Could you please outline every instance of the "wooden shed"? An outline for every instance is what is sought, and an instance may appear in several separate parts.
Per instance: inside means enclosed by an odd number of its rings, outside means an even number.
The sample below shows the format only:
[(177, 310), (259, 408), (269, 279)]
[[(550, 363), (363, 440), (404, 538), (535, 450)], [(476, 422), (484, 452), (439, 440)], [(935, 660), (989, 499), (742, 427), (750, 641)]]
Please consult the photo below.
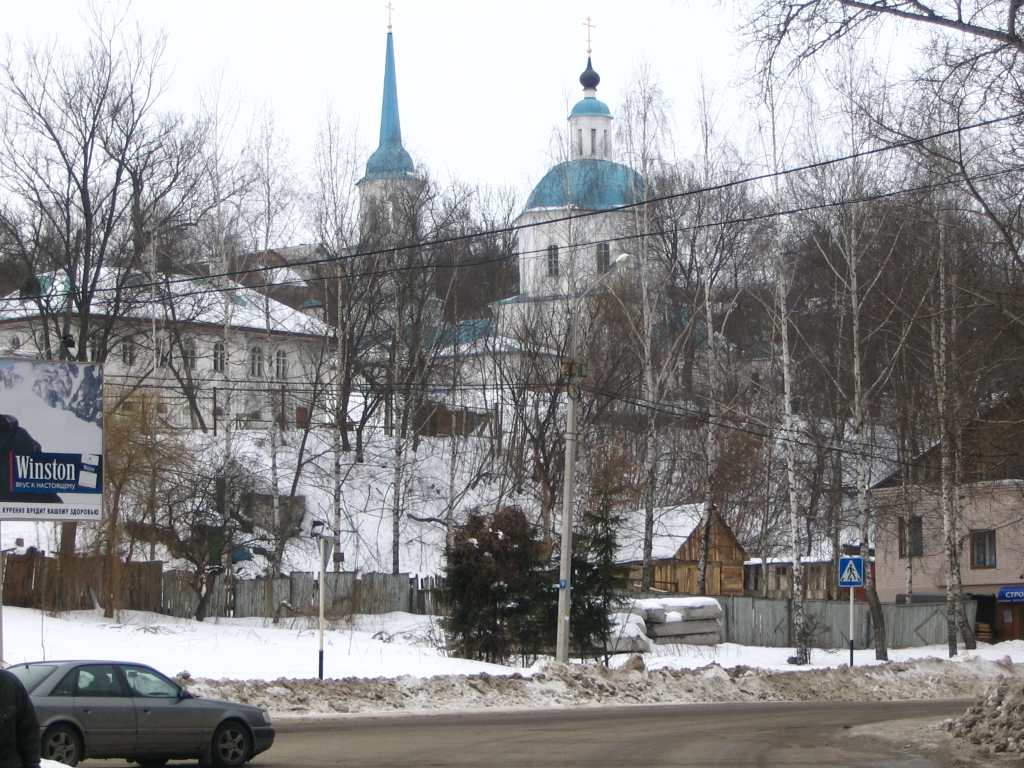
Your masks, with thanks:
[[(709, 540), (706, 587), (706, 595), (731, 595), (742, 596), (744, 592), (744, 566), (747, 556), (731, 528), (716, 510), (712, 510)], [(700, 517), (698, 513), (694, 522), (692, 513), (689, 520), (691, 527), (688, 535), (672, 556), (654, 557), (653, 565), (652, 588), (670, 593), (697, 594), (698, 570), (701, 548), (701, 528)], [(642, 574), (642, 559), (631, 559), (620, 564), (629, 569), (629, 580), (632, 587), (638, 590)]]

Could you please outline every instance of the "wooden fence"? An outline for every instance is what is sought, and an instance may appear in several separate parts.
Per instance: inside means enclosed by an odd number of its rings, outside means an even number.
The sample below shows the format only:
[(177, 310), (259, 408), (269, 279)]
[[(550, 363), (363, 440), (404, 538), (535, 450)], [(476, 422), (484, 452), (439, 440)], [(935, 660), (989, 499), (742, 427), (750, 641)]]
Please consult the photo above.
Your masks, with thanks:
[[(188, 573), (176, 571), (163, 572), (162, 562), (115, 562), (99, 557), (77, 557), (66, 561), (34, 554), (4, 556), (3, 604), (60, 611), (105, 607), (110, 598), (119, 601), (117, 608), (159, 612), (179, 617), (194, 617), (199, 600)], [(330, 618), (401, 611), (432, 615), (441, 613), (440, 597), (441, 580), (434, 577), (418, 578), (403, 574), (328, 572), (326, 576), (325, 614)], [(290, 576), (271, 579), (229, 579), (222, 575), (210, 577), (206, 616), (267, 617), (317, 615), (319, 600), (315, 574), (294, 571)], [(783, 599), (717, 596), (724, 609), (723, 634), (725, 642), (764, 647), (793, 647), (791, 601)], [(946, 607), (945, 602), (907, 605), (883, 604), (888, 647), (908, 647), (946, 644)], [(848, 648), (848, 602), (804, 600), (813, 648)], [(855, 603), (855, 648), (872, 648), (872, 627), (866, 603)], [(663, 593), (641, 595), (633, 592), (622, 594), (626, 602), (647, 597), (666, 597)], [(976, 613), (976, 602), (966, 601), (967, 615), (973, 626)]]
[[(723, 636), (724, 641), (743, 645), (767, 647), (792, 647), (794, 643), (791, 604), (787, 599), (715, 596), (724, 609)], [(900, 605), (882, 604), (888, 647), (914, 647), (946, 644), (946, 603), (933, 603)], [(830, 649), (849, 648), (849, 602), (804, 600), (805, 618), (810, 629), (812, 647)], [(873, 630), (867, 603), (854, 603), (854, 647), (860, 649), (873, 647)], [(974, 626), (977, 604), (973, 601), (964, 601), (969, 621)], [(666, 597), (663, 593), (642, 595), (627, 592), (624, 596), (627, 600)]]
[[(206, 588), (210, 594), (206, 613), (208, 617), (228, 616), (243, 617), (282, 617), (318, 614), (319, 597), (316, 573), (293, 572), (287, 577), (227, 580), (223, 575), (210, 578)], [(331, 619), (356, 614), (379, 614), (395, 611), (416, 612), (418, 606), (433, 607), (433, 601), (418, 596), (418, 580), (406, 574), (393, 574), (341, 572), (328, 572), (325, 576), (325, 615)], [(184, 617), (195, 615), (199, 599), (188, 574), (172, 571), (164, 575), (163, 613)]]
[(53, 559), (38, 553), (19, 555), (7, 553), (4, 557), (3, 603), (12, 606), (39, 608), (50, 611), (82, 610), (105, 604), (116, 594), (119, 608), (157, 612), (161, 610), (162, 580), (162, 562), (127, 562), (99, 557), (79, 557), (68, 559)]
[[(38, 553), (4, 555), (3, 604), (55, 611), (81, 610), (107, 606), (113, 600), (117, 609), (151, 611), (179, 617), (194, 617), (200, 601), (190, 573), (179, 571), (163, 571), (163, 563), (111, 561), (101, 557), (50, 558)], [(266, 579), (229, 579), (224, 574), (208, 577), (206, 617), (317, 615), (319, 602), (315, 573), (294, 572), (289, 576)], [(436, 611), (437, 580), (412, 578), (407, 574), (328, 572), (326, 576), (326, 615), (332, 618), (358, 613), (375, 614), (397, 611), (432, 613)]]

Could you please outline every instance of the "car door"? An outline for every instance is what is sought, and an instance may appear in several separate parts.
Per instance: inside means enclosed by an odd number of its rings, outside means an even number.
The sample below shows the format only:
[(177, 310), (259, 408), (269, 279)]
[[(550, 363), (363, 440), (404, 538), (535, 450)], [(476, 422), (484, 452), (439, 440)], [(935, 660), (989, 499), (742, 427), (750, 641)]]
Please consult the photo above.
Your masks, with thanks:
[(135, 749), (137, 733), (135, 704), (114, 664), (86, 664), (75, 669), (71, 674), (75, 677), (69, 681), (73, 689), (75, 715), (85, 729), (88, 755), (92, 757), (124, 756)]
[(121, 666), (136, 708), (138, 735), (136, 746), (139, 753), (199, 754), (204, 740), (204, 716), (210, 716), (209, 711), (199, 705), (199, 700), (183, 694), (182, 689), (163, 675), (146, 666), (125, 664)]

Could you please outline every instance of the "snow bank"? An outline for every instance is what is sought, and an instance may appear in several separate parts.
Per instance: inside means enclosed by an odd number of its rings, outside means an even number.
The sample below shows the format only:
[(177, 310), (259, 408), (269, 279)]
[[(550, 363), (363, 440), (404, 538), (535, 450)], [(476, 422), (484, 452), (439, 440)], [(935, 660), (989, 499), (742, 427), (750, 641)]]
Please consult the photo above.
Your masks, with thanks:
[[(224, 619), (199, 622), (146, 613), (124, 612), (113, 622), (90, 610), (57, 616), (7, 606), (3, 611), (6, 662), (66, 658), (115, 659), (149, 664), (176, 677), (196, 694), (266, 706), (276, 717), (388, 711), (710, 702), (979, 698), (969, 714), (948, 726), (954, 734), (997, 751), (1021, 751), (1024, 713), (1024, 641), (988, 645), (947, 660), (944, 647), (891, 650), (892, 662), (875, 662), (872, 651), (855, 651), (856, 667), (847, 667), (848, 651), (813, 650), (809, 666), (797, 668), (787, 663), (793, 648), (753, 648), (733, 644), (650, 646), (650, 653), (612, 656), (610, 664), (559, 664), (545, 660), (525, 669), (448, 657), (437, 619), (402, 613), (360, 617), (330, 626), (325, 635), (325, 681), (315, 679), (318, 658), (316, 624), (305, 619), (272, 624), (264, 619)], [(645, 625), (634, 612), (618, 617), (618, 635), (635, 643), (646, 642)], [(674, 605), (671, 612), (705, 606)]]
[(715, 663), (698, 669), (647, 669), (637, 655), (621, 668), (613, 670), (599, 664), (540, 663), (527, 672), (498, 676), (485, 673), (424, 677), (318, 679), (242, 680), (187, 680), (188, 688), (199, 695), (230, 699), (265, 707), (277, 715), (301, 716), (340, 713), (370, 713), (400, 710), (433, 710), (672, 703), (774, 701), (872, 701), (933, 698), (971, 698), (1008, 673), (1024, 680), (1024, 667), (974, 659), (960, 664), (926, 660), (867, 667), (780, 672), (741, 667), (726, 670)]
[(959, 718), (948, 721), (945, 726), (953, 735), (964, 739), (970, 743), (984, 747), (993, 753), (1008, 752), (1024, 752), (1024, 682), (1017, 673), (1014, 664), (1007, 658), (999, 663), (1006, 668), (1007, 676), (1002, 677)]

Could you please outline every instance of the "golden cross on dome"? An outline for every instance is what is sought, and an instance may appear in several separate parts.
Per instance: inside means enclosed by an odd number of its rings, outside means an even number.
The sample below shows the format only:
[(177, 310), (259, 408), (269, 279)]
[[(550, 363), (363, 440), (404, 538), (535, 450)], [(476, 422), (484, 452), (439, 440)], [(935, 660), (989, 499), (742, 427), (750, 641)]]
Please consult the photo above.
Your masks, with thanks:
[(597, 27), (591, 23), (591, 17), (587, 17), (586, 21), (582, 24), (588, 28), (587, 35), (587, 50), (588, 56), (592, 53), (591, 46), (591, 30)]
[(387, 8), (388, 12), (388, 23), (387, 28), (388, 32), (392, 32), (392, 13), (394, 9), (393, 5), (389, 2), (385, 7)]

